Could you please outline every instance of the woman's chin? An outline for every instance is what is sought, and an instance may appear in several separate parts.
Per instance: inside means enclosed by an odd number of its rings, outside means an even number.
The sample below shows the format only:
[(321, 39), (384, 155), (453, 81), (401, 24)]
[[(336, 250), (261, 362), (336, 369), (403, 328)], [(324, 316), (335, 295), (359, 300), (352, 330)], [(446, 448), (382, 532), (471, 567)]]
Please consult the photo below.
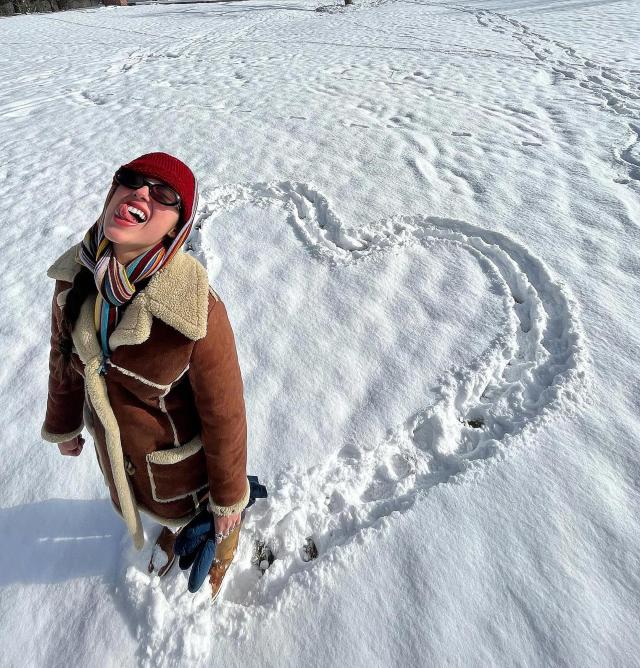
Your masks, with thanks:
[(115, 222), (110, 222), (105, 224), (104, 229), (104, 234), (106, 238), (115, 243), (135, 243), (137, 235), (138, 229), (136, 226), (123, 225)]

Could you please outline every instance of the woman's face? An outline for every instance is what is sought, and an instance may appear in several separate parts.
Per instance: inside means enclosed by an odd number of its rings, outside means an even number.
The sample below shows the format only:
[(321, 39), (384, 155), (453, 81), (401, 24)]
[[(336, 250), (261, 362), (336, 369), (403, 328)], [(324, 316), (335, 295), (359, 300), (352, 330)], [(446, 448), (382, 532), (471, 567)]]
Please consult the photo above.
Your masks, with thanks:
[(147, 184), (135, 190), (118, 184), (107, 206), (104, 219), (104, 235), (112, 241), (118, 255), (125, 255), (132, 259), (145, 250), (155, 245), (166, 236), (174, 237), (177, 231), (176, 227), (179, 220), (179, 212), (177, 207), (164, 205), (151, 198)]

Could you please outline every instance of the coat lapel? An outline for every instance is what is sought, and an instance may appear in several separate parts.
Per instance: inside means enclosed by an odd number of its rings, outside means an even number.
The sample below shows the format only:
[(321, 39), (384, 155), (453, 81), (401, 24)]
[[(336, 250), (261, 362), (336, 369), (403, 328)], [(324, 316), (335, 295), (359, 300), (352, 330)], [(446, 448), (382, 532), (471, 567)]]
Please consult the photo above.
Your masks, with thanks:
[[(209, 284), (206, 269), (194, 258), (183, 251), (179, 251), (167, 266), (153, 275), (146, 287), (137, 294), (126, 309), (120, 321), (110, 337), (109, 344), (112, 351), (123, 345), (137, 345), (149, 339), (154, 316), (178, 331), (188, 338), (195, 341), (204, 337), (207, 329)], [(79, 243), (68, 250), (53, 263), (46, 274), (51, 278), (71, 282), (81, 266), (77, 260)], [(91, 312), (92, 335), (98, 345)], [(59, 304), (63, 305), (66, 295), (65, 291), (60, 295)], [(87, 332), (81, 332), (81, 339), (89, 338)], [(79, 317), (76, 330), (80, 324), (83, 319)], [(88, 305), (93, 308), (93, 303)]]

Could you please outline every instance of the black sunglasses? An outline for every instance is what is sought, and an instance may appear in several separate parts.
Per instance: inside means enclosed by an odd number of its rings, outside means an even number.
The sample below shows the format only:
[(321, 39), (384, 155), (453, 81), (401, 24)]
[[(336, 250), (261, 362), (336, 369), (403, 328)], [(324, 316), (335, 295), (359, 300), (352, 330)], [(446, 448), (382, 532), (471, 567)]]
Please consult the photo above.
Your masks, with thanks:
[(181, 199), (178, 193), (168, 185), (149, 180), (143, 175), (131, 169), (125, 168), (121, 168), (114, 174), (115, 181), (120, 185), (133, 189), (137, 189), (146, 184), (149, 188), (149, 195), (156, 201), (167, 206), (176, 206), (181, 209)]

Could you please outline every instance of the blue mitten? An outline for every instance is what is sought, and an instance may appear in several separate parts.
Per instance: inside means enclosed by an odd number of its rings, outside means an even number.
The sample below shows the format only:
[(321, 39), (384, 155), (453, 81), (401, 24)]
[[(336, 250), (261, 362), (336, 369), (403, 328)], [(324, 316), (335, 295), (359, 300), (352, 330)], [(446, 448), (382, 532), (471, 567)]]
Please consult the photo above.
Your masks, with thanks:
[[(179, 556), (179, 565), (182, 570), (191, 569), (188, 584), (188, 589), (192, 594), (199, 590), (207, 576), (215, 558), (216, 547), (215, 534), (215, 524), (213, 515), (205, 508), (196, 515), (180, 532), (176, 539), (174, 549), (175, 554)], [(243, 519), (246, 508), (252, 505), (256, 498), (267, 498), (267, 488), (259, 482), (257, 476), (248, 476), (250, 487), (250, 496), (247, 505), (240, 515)]]
[(267, 491), (266, 486), (260, 483), (257, 476), (248, 475), (248, 478), (250, 486), (250, 495), (249, 500), (246, 507), (250, 507), (254, 503), (256, 498), (266, 498), (268, 495)]
[(188, 582), (188, 589), (192, 594), (200, 589), (213, 563), (216, 548), (214, 519), (211, 513), (205, 508), (194, 517), (181, 531), (175, 540), (174, 553), (180, 557), (179, 562), (180, 568), (185, 570), (192, 566)]

